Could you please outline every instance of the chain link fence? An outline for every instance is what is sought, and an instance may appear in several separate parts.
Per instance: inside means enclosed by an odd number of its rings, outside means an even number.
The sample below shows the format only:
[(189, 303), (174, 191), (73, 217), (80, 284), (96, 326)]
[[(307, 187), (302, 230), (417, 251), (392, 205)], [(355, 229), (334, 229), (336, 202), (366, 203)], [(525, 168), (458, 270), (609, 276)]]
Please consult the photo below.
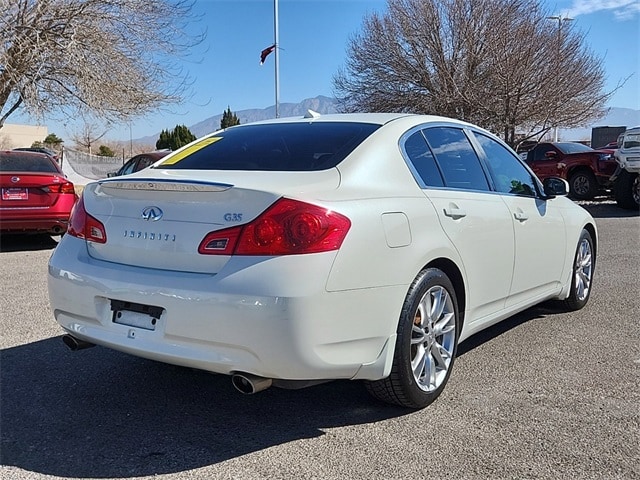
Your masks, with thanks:
[(95, 180), (105, 179), (109, 173), (117, 171), (123, 164), (122, 157), (111, 157), (94, 155), (77, 151), (72, 149), (64, 148), (62, 159), (63, 164), (66, 163), (70, 167), (79, 175), (88, 179)]

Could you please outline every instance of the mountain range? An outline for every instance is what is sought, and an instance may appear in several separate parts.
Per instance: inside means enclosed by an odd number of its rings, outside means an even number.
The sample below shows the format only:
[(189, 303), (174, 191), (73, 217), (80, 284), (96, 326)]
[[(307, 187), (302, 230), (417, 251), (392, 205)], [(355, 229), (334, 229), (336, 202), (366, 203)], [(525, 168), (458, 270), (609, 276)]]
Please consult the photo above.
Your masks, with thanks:
[[(601, 126), (623, 126), (630, 127), (640, 125), (640, 110), (626, 108), (612, 107), (604, 117), (583, 128), (559, 129), (559, 139), (563, 141), (589, 141), (591, 137), (591, 128)], [(326, 96), (318, 96), (313, 98), (309, 98), (297, 103), (279, 103), (279, 117), (303, 116), (309, 109), (322, 114), (337, 113), (337, 100)], [(275, 118), (275, 105), (262, 109), (250, 109), (234, 112), (242, 124)], [(221, 113), (189, 126), (189, 130), (198, 138), (219, 129), (222, 117)], [(159, 134), (140, 138), (133, 141), (138, 144), (149, 144), (154, 145), (159, 136)]]

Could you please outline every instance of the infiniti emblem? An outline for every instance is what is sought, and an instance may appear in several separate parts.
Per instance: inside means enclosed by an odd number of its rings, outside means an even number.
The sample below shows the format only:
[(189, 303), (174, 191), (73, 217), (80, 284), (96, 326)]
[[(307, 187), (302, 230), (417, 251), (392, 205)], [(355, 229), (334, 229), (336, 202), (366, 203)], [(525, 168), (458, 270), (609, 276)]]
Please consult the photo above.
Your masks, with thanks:
[(12, 177), (11, 178), (11, 182), (14, 183), (18, 183), (20, 181), (20, 177), (14, 176)]
[(155, 206), (148, 206), (143, 210), (141, 215), (144, 220), (151, 221), (157, 221), (161, 219), (163, 215), (163, 211), (159, 207)]

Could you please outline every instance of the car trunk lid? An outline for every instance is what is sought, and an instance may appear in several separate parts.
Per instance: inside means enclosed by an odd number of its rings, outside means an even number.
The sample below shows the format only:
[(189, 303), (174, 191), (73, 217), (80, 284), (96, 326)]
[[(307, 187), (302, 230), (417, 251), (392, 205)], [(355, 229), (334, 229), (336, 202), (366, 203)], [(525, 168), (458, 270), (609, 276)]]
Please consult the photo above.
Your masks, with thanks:
[[(259, 189), (259, 183), (270, 184), (269, 177), (276, 179), (278, 175), (271, 172), (260, 175), (261, 181), (249, 180), (242, 186), (222, 181), (196, 181), (189, 179), (183, 174), (170, 179), (160, 178), (128, 178), (108, 180), (88, 185), (85, 189), (84, 204), (86, 212), (104, 225), (107, 238), (105, 244), (87, 242), (90, 256), (96, 259), (139, 267), (211, 274), (219, 272), (230, 258), (229, 256), (203, 255), (197, 252), (200, 242), (211, 232), (248, 223), (255, 218), (287, 192)], [(339, 174), (334, 173), (317, 172), (326, 179), (319, 184), (335, 188), (339, 182)], [(297, 189), (305, 189), (305, 182), (292, 179), (291, 174), (281, 174), (289, 178), (283, 184), (295, 185)], [(306, 188), (318, 188), (317, 179), (306, 183)], [(228, 175), (226, 180), (231, 180), (232, 175)]]

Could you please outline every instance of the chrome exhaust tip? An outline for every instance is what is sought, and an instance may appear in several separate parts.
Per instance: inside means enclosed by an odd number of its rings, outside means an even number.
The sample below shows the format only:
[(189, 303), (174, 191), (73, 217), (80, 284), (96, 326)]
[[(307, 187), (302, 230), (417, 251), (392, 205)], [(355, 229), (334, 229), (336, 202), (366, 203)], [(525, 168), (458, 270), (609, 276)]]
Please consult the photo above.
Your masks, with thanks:
[(231, 379), (234, 387), (240, 392), (247, 395), (251, 395), (271, 387), (272, 383), (272, 379), (258, 376), (246, 373), (238, 373), (233, 375)]
[(95, 344), (81, 340), (68, 334), (64, 334), (62, 338), (64, 344), (72, 351), (76, 351), (96, 346)]

